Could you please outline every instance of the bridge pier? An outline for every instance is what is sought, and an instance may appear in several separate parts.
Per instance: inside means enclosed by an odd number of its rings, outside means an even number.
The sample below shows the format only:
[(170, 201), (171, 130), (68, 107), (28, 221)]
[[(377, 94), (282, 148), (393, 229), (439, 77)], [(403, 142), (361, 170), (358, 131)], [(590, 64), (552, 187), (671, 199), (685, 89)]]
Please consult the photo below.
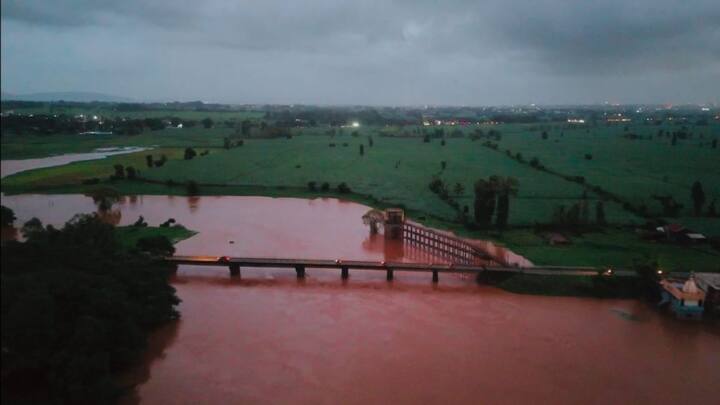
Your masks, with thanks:
[(349, 277), (349, 268), (346, 266), (342, 266), (341, 269), (341, 278), (344, 279), (348, 279)]
[(392, 281), (394, 278), (393, 270), (388, 268), (386, 276), (387, 281)]
[(439, 281), (439, 275), (437, 270), (433, 270), (432, 275), (432, 279), (433, 283), (438, 283)]
[(304, 279), (305, 277), (305, 266), (300, 265), (296, 265), (298, 266), (295, 266), (297, 277), (299, 279)]
[(241, 274), (240, 269), (240, 265), (238, 264), (230, 264), (229, 266), (230, 276), (233, 277), (240, 277)]

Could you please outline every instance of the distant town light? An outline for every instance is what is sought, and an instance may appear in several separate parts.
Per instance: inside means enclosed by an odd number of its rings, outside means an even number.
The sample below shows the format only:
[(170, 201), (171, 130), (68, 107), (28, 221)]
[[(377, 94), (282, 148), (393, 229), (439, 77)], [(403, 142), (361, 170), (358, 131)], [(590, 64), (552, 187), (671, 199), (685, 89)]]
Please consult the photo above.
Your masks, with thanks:
[(584, 124), (585, 122), (585, 120), (584, 119), (570, 118), (566, 120), (568, 121), (566, 122), (571, 123), (575, 123)]
[(359, 122), (355, 121), (356, 122), (352, 122), (351, 126), (355, 128), (356, 128), (360, 126)]

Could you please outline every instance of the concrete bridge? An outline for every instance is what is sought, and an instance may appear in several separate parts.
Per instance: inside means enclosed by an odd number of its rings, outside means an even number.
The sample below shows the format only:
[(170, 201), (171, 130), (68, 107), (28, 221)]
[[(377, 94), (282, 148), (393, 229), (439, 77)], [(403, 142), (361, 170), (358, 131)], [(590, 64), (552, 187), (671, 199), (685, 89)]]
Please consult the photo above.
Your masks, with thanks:
[(525, 274), (575, 276), (607, 276), (634, 277), (637, 273), (626, 270), (600, 269), (592, 267), (564, 267), (560, 266), (528, 267), (513, 267), (490, 255), (478, 247), (461, 238), (434, 230), (406, 221), (403, 209), (388, 209), (384, 211), (371, 210), (363, 216), (363, 221), (370, 226), (370, 233), (377, 233), (379, 225), (383, 227), (386, 239), (400, 239), (406, 243), (426, 251), (440, 261), (449, 261), (449, 263), (417, 262), (400, 262), (314, 259), (234, 257), (224, 256), (174, 256), (166, 258), (166, 261), (178, 264), (208, 266), (220, 266), (229, 268), (230, 276), (240, 277), (242, 267), (271, 268), (294, 268), (298, 278), (305, 278), (307, 268), (323, 270), (339, 270), (343, 279), (349, 278), (350, 270), (375, 271), (385, 272), (388, 281), (393, 280), (395, 271), (406, 271), (431, 273), (433, 282), (439, 282), (439, 273), (461, 273), (479, 275), (486, 273)]
[(305, 259), (289, 258), (265, 258), (214, 256), (174, 256), (165, 258), (168, 262), (185, 265), (213, 266), (228, 267), (231, 276), (240, 277), (242, 267), (266, 268), (294, 268), (299, 279), (306, 278), (306, 269), (311, 268), (321, 270), (340, 270), (342, 279), (349, 279), (350, 270), (373, 271), (380, 271), (385, 272), (387, 281), (394, 280), (394, 271), (402, 271), (431, 273), (433, 282), (439, 282), (439, 273), (459, 273), (479, 275), (488, 272), (492, 273), (579, 276), (605, 276), (636, 277), (636, 272), (627, 270), (598, 269), (593, 267), (570, 267), (552, 266), (525, 268), (515, 267), (476, 265), (472, 264), (447, 264), (344, 260)]

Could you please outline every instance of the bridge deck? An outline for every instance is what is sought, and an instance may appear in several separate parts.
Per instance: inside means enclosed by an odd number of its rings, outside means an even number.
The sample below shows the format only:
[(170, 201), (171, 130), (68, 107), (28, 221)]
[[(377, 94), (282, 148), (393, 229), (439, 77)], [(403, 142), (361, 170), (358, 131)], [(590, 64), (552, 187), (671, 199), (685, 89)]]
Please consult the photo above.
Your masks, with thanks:
[[(468, 273), (499, 272), (544, 275), (585, 276), (595, 276), (603, 273), (603, 271), (593, 267), (572, 267), (554, 266), (523, 268), (517, 267), (486, 266), (467, 264), (446, 264), (424, 263), (391, 262), (344, 260), (340, 261), (319, 259), (267, 258), (230, 257), (225, 260), (221, 257), (215, 256), (173, 256), (166, 258), (166, 261), (178, 264), (191, 265), (233, 267), (244, 267), (303, 268), (334, 269), (370, 270), (383, 271), (407, 271), (441, 273)], [(611, 273), (615, 276), (635, 276), (636, 272), (627, 270), (616, 270)]]

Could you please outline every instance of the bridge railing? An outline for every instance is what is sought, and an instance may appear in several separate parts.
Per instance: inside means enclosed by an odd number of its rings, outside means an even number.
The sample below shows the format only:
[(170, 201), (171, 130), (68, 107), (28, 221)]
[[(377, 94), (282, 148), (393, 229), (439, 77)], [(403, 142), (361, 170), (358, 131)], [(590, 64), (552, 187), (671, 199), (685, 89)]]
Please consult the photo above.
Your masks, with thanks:
[(449, 260), (455, 263), (466, 264), (478, 264), (497, 265), (497, 261), (486, 252), (462, 239), (457, 237), (439, 232), (407, 222), (403, 224), (403, 242), (430, 251), (435, 255)]

